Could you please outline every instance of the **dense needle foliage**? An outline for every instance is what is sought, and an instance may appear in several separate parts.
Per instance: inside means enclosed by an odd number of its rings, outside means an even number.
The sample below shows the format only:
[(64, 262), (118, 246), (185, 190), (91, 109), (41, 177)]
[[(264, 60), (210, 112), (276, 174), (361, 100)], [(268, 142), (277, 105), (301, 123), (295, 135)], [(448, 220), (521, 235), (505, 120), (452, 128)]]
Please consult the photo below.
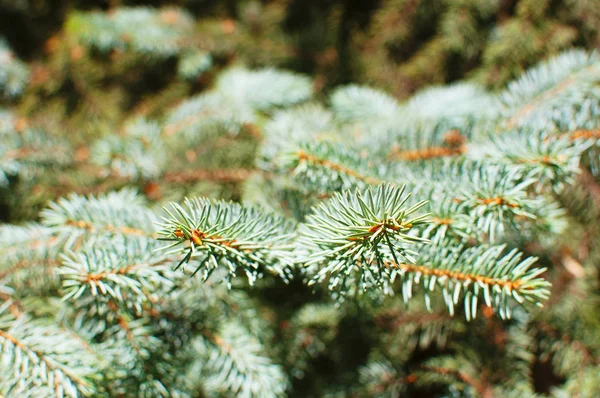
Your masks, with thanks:
[[(568, 49), (572, 45), (597, 46), (599, 14), (591, 1), (449, 1), (311, 2), (179, 2), (181, 6), (141, 7), (120, 0), (93, 8), (64, 0), (64, 8), (49, 11), (41, 1), (0, 2), (0, 21), (39, 21), (22, 40), (9, 28), (0, 27), (9, 40), (0, 39), (0, 214), (5, 223), (0, 224), (0, 397), (372, 397), (594, 397), (600, 395), (600, 239), (600, 56), (592, 50)], [(573, 18), (586, 14), (581, 26)]]

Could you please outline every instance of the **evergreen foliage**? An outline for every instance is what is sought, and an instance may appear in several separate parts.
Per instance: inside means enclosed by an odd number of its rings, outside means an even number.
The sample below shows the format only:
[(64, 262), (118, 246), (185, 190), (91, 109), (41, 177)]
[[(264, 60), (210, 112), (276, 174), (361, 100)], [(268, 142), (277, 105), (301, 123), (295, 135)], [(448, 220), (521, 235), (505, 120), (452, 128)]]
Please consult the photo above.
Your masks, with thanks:
[[(0, 46), (0, 92), (5, 96), (0, 116), (0, 182), (2, 204), (28, 221), (0, 225), (0, 393), (4, 397), (222, 397), (319, 396), (594, 397), (600, 388), (599, 238), (600, 170), (600, 57), (594, 52), (572, 49), (540, 63), (496, 92), (472, 81), (425, 88), (404, 102), (396, 98), (405, 94), (387, 86), (395, 95), (356, 82), (319, 93), (323, 82), (289, 70), (223, 61), (223, 52), (233, 51), (243, 60), (278, 27), (261, 18), (284, 18), (284, 2), (246, 4), (239, 13), (245, 25), (222, 25), (212, 45), (198, 44), (197, 32), (214, 28), (209, 20), (196, 25), (193, 13), (177, 8), (121, 7), (107, 13), (96, 11), (70, 13), (64, 29), (47, 46), (47, 64), (27, 66), (14, 58), (3, 60)], [(416, 1), (415, 19), (434, 18), (442, 28), (411, 60), (420, 65), (428, 52), (482, 59), (493, 66), (504, 50), (487, 48), (479, 30), (504, 7), (495, 1), (447, 1), (431, 7)], [(551, 2), (516, 4), (517, 20), (504, 23), (491, 37), (514, 34), (515, 24), (532, 23), (532, 35), (548, 34), (551, 50), (569, 46), (578, 34), (560, 18), (546, 18)], [(406, 32), (356, 37), (356, 46), (383, 39), (391, 52), (404, 51), (416, 31), (404, 28)], [(390, 23), (411, 2), (383, 1), (371, 23)], [(156, 85), (152, 96), (134, 88), (148, 85), (167, 71), (172, 75)], [(366, 79), (382, 83), (390, 77), (364, 71)], [(530, 61), (521, 62), (500, 78), (506, 81)], [(585, 2), (571, 1), (574, 13), (585, 11)], [(590, 39), (596, 32), (586, 25), (581, 34)], [(457, 25), (457, 15), (466, 15), (466, 22)], [(407, 65), (399, 73), (414, 77)], [(244, 46), (247, 33), (257, 39)]]
[(4, 38), (0, 37), (0, 95), (7, 97), (14, 97), (19, 95), (23, 92), (29, 77), (29, 71), (26, 65), (16, 57), (16, 56), (11, 50)]

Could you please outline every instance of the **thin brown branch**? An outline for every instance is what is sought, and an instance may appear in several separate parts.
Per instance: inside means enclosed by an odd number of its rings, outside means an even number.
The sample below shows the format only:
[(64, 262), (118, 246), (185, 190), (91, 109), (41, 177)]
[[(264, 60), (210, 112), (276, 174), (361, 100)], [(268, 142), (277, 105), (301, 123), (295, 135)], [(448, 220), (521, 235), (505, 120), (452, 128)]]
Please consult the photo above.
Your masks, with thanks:
[[(134, 228), (130, 227), (118, 227), (111, 225), (102, 225), (101, 228), (108, 231), (121, 233), (126, 235), (130, 235), (151, 237), (155, 237), (157, 235), (154, 233), (150, 233), (141, 229)], [(99, 227), (94, 224), (81, 220), (68, 220), (65, 224), (72, 227), (85, 230), (92, 232)]]
[(390, 155), (391, 158), (405, 161), (411, 161), (428, 160), (438, 158), (456, 156), (460, 156), (466, 152), (466, 147), (462, 145), (457, 147), (431, 147), (411, 150), (393, 151)]
[[(481, 198), (477, 199), (477, 202), (482, 205), (490, 205), (505, 206), (511, 208), (519, 208), (519, 205), (501, 197), (493, 197), (491, 198)], [(465, 200), (458, 198), (454, 198), (454, 202), (459, 203), (461, 203)]]
[(444, 277), (463, 282), (480, 282), (487, 285), (496, 286), (509, 289), (510, 291), (518, 289), (522, 286), (522, 281), (510, 281), (497, 279), (490, 277), (468, 273), (464, 273), (445, 269), (439, 269), (424, 265), (407, 264), (405, 263), (398, 264), (391, 262), (385, 262), (385, 266), (389, 268), (393, 268), (412, 273), (417, 273), (428, 276)]
[(150, 264), (142, 263), (134, 264), (123, 267), (117, 269), (104, 271), (96, 274), (88, 274), (84, 280), (84, 283), (91, 283), (96, 284), (103, 279), (109, 276), (114, 275), (125, 275), (139, 268), (144, 267), (153, 267), (157, 266), (162, 265), (170, 261), (165, 259), (155, 263), (148, 263)]
[(179, 171), (169, 172), (165, 173), (162, 177), (162, 180), (166, 182), (179, 183), (184, 183), (208, 180), (206, 181), (227, 182), (238, 182), (245, 181), (257, 171), (255, 170), (239, 168), (240, 169), (216, 169), (212, 170), (208, 169), (199, 169)]
[(314, 164), (319, 165), (334, 171), (342, 173), (357, 179), (365, 182), (371, 185), (376, 185), (381, 183), (384, 181), (368, 176), (364, 176), (358, 172), (345, 166), (332, 162), (326, 159), (323, 159), (307, 153), (301, 150), (296, 153), (300, 162), (309, 162)]

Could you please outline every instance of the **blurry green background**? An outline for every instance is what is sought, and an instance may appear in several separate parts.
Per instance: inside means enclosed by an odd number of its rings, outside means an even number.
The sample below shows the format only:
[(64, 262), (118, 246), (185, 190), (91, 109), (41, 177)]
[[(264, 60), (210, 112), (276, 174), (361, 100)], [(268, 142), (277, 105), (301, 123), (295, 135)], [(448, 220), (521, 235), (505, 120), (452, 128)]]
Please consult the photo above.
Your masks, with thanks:
[[(600, 7), (597, 0), (372, 0), (296, 0), (262, 1), (211, 0), (152, 1), (103, 0), (0, 0), (0, 33), (6, 36), (18, 54), (28, 59), (43, 57), (46, 41), (61, 29), (65, 20), (73, 10), (108, 10), (124, 6), (177, 6), (189, 10), (206, 29), (201, 33), (209, 40), (222, 40), (229, 44), (228, 57), (239, 57), (254, 65), (272, 64), (319, 76), (325, 86), (349, 81), (371, 83), (385, 88), (400, 97), (405, 97), (424, 85), (435, 83), (445, 83), (464, 78), (472, 78), (496, 88), (518, 75), (541, 58), (547, 58), (564, 49), (574, 46), (596, 49), (600, 44)], [(207, 27), (222, 22), (221, 29)]]
[[(29, 79), (22, 94), (8, 100), (0, 98), (0, 105), (19, 115), (20, 128), (41, 127), (48, 135), (68, 139), (74, 150), (75, 166), (57, 173), (50, 170), (34, 181), (15, 181), (6, 189), (0, 190), (0, 219), (5, 222), (32, 218), (47, 201), (71, 192), (94, 193), (130, 185), (132, 181), (97, 177), (87, 166), (90, 141), (123, 131), (125, 122), (137, 117), (159, 120), (178, 103), (210, 88), (221, 71), (234, 63), (253, 67), (275, 66), (314, 76), (314, 88), (318, 98), (337, 85), (350, 82), (368, 84), (403, 100), (424, 86), (469, 79), (496, 90), (539, 61), (573, 46), (592, 49), (600, 47), (600, 5), (598, 0), (288, 0), (263, 1), (209, 0), (154, 1), (100, 0), (0, 0), (0, 37), (4, 37), (17, 58), (23, 60), (29, 69)], [(177, 14), (169, 14), (167, 6), (182, 10), (190, 16), (193, 27), (185, 27), (186, 46), (157, 56), (111, 48), (105, 51), (98, 51), (97, 34), (86, 22), (94, 12), (113, 15), (125, 7), (159, 7), (166, 24), (177, 29), (182, 22)], [(202, 147), (173, 152), (169, 164), (174, 173), (190, 169), (217, 170), (228, 168), (237, 171), (252, 168), (259, 129), (255, 126), (244, 126), (239, 134), (204, 141)], [(189, 194), (237, 199), (241, 196), (240, 185), (244, 173), (238, 174), (231, 178), (195, 180), (176, 177), (153, 181), (141, 178), (132, 182), (151, 200), (165, 200), (165, 194), (176, 198)]]

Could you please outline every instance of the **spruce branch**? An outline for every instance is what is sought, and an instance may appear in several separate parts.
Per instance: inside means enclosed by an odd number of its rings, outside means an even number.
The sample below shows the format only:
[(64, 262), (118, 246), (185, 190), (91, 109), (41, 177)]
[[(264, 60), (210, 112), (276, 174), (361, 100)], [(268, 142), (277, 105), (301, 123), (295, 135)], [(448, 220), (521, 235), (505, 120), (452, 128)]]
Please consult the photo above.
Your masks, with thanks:
[(261, 157), (260, 162), (261, 167), (268, 170), (281, 169), (282, 167), (280, 158), (286, 153), (292, 153), (298, 150), (303, 143), (309, 141), (339, 141), (340, 135), (336, 128), (333, 113), (316, 102), (297, 106), (292, 108), (280, 110), (274, 113), (263, 129), (264, 137), (260, 150)]
[(271, 68), (265, 68), (260, 70), (252, 71), (241, 68), (231, 68), (220, 75), (216, 83), (215, 89), (225, 97), (227, 101), (242, 104), (258, 111), (268, 111), (280, 107), (285, 107), (301, 103), (309, 99), (312, 95), (313, 88), (311, 79), (303, 75)]
[(192, 50), (183, 53), (179, 61), (177, 71), (178, 75), (184, 79), (189, 80), (196, 80), (213, 67), (213, 59), (209, 52), (197, 50)]
[(413, 188), (413, 192), (415, 196), (426, 199), (427, 203), (425, 208), (431, 216), (429, 218), (429, 222), (424, 228), (422, 232), (422, 237), (434, 240), (438, 240), (448, 236), (456, 236), (462, 239), (472, 238), (476, 238), (476, 233), (470, 230), (471, 223), (466, 222), (461, 206), (455, 199), (448, 195), (446, 191), (436, 187), (423, 187), (418, 185)]
[(202, 358), (206, 358), (206, 363), (196, 365), (202, 377), (201, 384), (207, 392), (214, 394), (233, 395), (246, 398), (259, 397), (274, 397), (283, 395), (288, 385), (288, 381), (280, 366), (273, 363), (269, 358), (264, 355), (265, 347), (241, 325), (232, 321), (223, 325), (217, 334), (210, 334), (198, 341), (195, 348)]
[(172, 272), (172, 260), (154, 253), (158, 245), (152, 241), (142, 241), (121, 236), (96, 240), (82, 250), (75, 252), (68, 250), (62, 257), (63, 263), (57, 272), (61, 276), (64, 293), (63, 300), (77, 300), (89, 302), (85, 296), (91, 296), (105, 302), (113, 300), (134, 308), (138, 314), (142, 312), (142, 305), (147, 301), (155, 300), (159, 292), (167, 289), (173, 285), (175, 276)]
[(464, 325), (451, 316), (444, 310), (437, 311), (430, 313), (426, 312), (424, 307), (419, 306), (417, 311), (411, 305), (410, 311), (404, 310), (393, 310), (387, 313), (377, 315), (376, 322), (384, 328), (385, 332), (390, 334), (383, 339), (385, 345), (400, 345), (408, 348), (410, 353), (416, 349), (425, 349), (434, 346), (442, 350), (450, 340), (463, 330)]
[(441, 159), (427, 162), (412, 169), (397, 168), (395, 174), (403, 174), (406, 180), (410, 182), (410, 188), (416, 197), (429, 200), (428, 210), (432, 215), (432, 221), (425, 232), (429, 237), (443, 237), (449, 232), (461, 238), (471, 238), (481, 241), (496, 242), (503, 236), (508, 225), (514, 228), (524, 225), (528, 225), (551, 213), (546, 211), (553, 204), (542, 197), (532, 193), (539, 182), (534, 176), (521, 169), (500, 164), (492, 164), (464, 159), (456, 160)]
[(496, 117), (499, 109), (495, 104), (495, 98), (480, 85), (469, 83), (460, 82), (451, 85), (443, 86), (434, 86), (426, 88), (418, 92), (410, 98), (402, 109), (402, 116), (405, 126), (423, 125), (436, 126), (436, 130), (447, 131), (455, 128), (464, 133), (468, 131), (475, 121), (479, 123), (485, 122)]
[(219, 92), (213, 91), (187, 99), (169, 112), (166, 118), (162, 132), (164, 137), (171, 140), (183, 140), (187, 146), (192, 145), (208, 138), (212, 138), (222, 135), (237, 135), (244, 125), (255, 123), (256, 117), (252, 108), (242, 102), (231, 102)]
[(90, 352), (85, 345), (81, 345), (79, 340), (73, 339), (54, 325), (50, 325), (31, 319), (27, 316), (23, 315), (15, 319), (6, 314), (4, 305), (0, 309), (0, 340), (2, 347), (2, 363), (6, 366), (5, 370), (13, 377), (9, 382), (2, 384), (0, 392), (10, 396), (13, 392), (39, 387), (42, 383), (54, 396), (61, 397), (66, 396), (70, 397), (87, 396), (92, 395), (96, 389), (94, 385), (92, 376), (97, 372), (95, 368), (99, 362), (94, 352)]
[(541, 130), (534, 130), (530, 128), (522, 128), (510, 132), (506, 132), (500, 135), (493, 135), (481, 143), (474, 143), (469, 150), (469, 156), (512, 165), (516, 168), (538, 180), (542, 183), (551, 183), (554, 188), (560, 190), (567, 183), (572, 183), (575, 175), (579, 173), (580, 156), (593, 145), (593, 141), (587, 138), (593, 136), (589, 131), (575, 131), (570, 133), (554, 134)]
[(426, 223), (426, 215), (411, 215), (424, 206), (426, 202), (420, 202), (412, 206), (405, 205), (410, 196), (404, 194), (404, 187), (396, 187), (385, 184), (377, 187), (367, 189), (364, 193), (356, 191), (339, 194), (317, 206), (301, 227), (297, 248), (302, 254), (299, 261), (304, 266), (310, 280), (309, 284), (315, 284), (329, 278), (329, 288), (345, 294), (345, 289), (351, 289), (345, 282), (350, 273), (359, 273), (355, 288), (359, 291), (364, 291), (371, 285), (388, 290), (388, 280), (382, 273), (383, 264), (387, 261), (398, 261), (398, 257), (414, 263), (413, 253), (405, 246), (418, 242), (427, 242), (427, 240), (408, 233), (412, 229)]
[(389, 129), (387, 136), (383, 141), (386, 158), (390, 161), (408, 163), (424, 163), (430, 160), (460, 157), (468, 152), (469, 148), (467, 142), (475, 135), (474, 130), (477, 124), (477, 120), (473, 117), (466, 120), (453, 121), (444, 119), (421, 123), (402, 125), (396, 125)]
[(241, 182), (245, 181), (257, 172), (251, 169), (240, 168), (224, 169), (197, 169), (178, 171), (166, 172), (161, 178), (163, 181), (177, 183), (186, 183), (200, 181), (233, 182)]
[[(590, 120), (598, 115), (598, 89), (597, 84), (600, 79), (600, 59), (597, 53), (589, 54), (580, 50), (571, 50), (564, 53), (531, 69), (523, 76), (510, 84), (500, 97), (506, 119), (505, 126), (510, 128), (528, 125), (542, 128), (555, 125), (560, 129), (584, 128), (586, 120)], [(580, 126), (573, 126), (576, 122)]]
[(30, 223), (23, 225), (13, 225), (5, 224), (0, 226), (0, 253), (7, 255), (15, 254), (20, 252), (46, 248), (52, 248), (60, 244), (59, 239), (55, 236), (57, 231), (53, 228), (47, 227), (37, 223)]
[(452, 188), (456, 181), (448, 180), (441, 189), (447, 196), (455, 192), (453, 200), (458, 204), (466, 223), (473, 225), (469, 229), (485, 234), (491, 242), (496, 241), (497, 236), (503, 233), (506, 224), (518, 225), (518, 219), (531, 220), (536, 219), (536, 213), (542, 203), (541, 199), (530, 197), (529, 188), (538, 181), (533, 176), (525, 174), (520, 170), (503, 166), (485, 165), (480, 162), (462, 162), (456, 164), (444, 177), (454, 175), (460, 180), (459, 189)]
[(56, 235), (56, 230), (36, 224), (29, 224), (21, 226), (4, 225), (0, 226), (0, 284), (15, 291), (19, 295), (27, 290), (27, 294), (47, 292), (57, 288), (59, 282), (55, 271), (60, 264), (58, 255), (64, 244), (65, 240)]
[(420, 161), (438, 158), (447, 157), (459, 156), (465, 153), (467, 149), (463, 146), (453, 147), (431, 146), (433, 147), (429, 147), (420, 149), (416, 149), (394, 150), (390, 155), (391, 158), (403, 161)]
[(385, 166), (381, 166), (370, 160), (363, 159), (354, 152), (342, 145), (325, 142), (315, 144), (306, 142), (293, 152), (288, 152), (282, 155), (281, 168), (282, 172), (301, 182), (306, 188), (319, 193), (328, 193), (357, 188), (365, 188), (370, 185), (376, 185), (386, 181), (382, 178), (386, 170)]
[(30, 74), (29, 69), (26, 64), (19, 60), (12, 51), (7, 42), (3, 37), (0, 37), (0, 96), (11, 98), (19, 96), (25, 89), (29, 81)]
[(439, 288), (450, 313), (454, 314), (456, 306), (462, 296), (466, 320), (476, 317), (479, 300), (483, 296), (484, 304), (496, 310), (503, 319), (511, 317), (511, 306), (514, 302), (521, 304), (528, 302), (541, 306), (541, 301), (548, 299), (550, 283), (539, 276), (547, 269), (532, 267), (537, 259), (532, 257), (521, 260), (522, 254), (515, 250), (505, 253), (505, 245), (493, 246), (479, 246), (468, 248), (447, 241), (419, 247), (418, 256), (413, 263), (385, 262), (384, 267), (395, 272), (389, 274), (392, 279), (400, 278), (403, 299), (406, 303), (411, 299), (415, 284), (422, 284), (426, 303), (429, 308), (431, 300), (429, 294)]
[(99, 12), (73, 13), (66, 22), (66, 30), (68, 38), (89, 48), (96, 48), (104, 52), (115, 50), (128, 51), (145, 56), (149, 59), (165, 59), (178, 53), (183, 45), (185, 37), (190, 34), (193, 26), (193, 20), (187, 12), (176, 8), (165, 8), (158, 10), (147, 7), (134, 7), (130, 8), (122, 7), (109, 14)]
[(26, 122), (20, 120), (12, 113), (0, 108), (0, 186), (7, 186), (9, 177), (20, 176), (26, 179), (35, 176), (38, 171), (49, 167), (64, 166), (71, 163), (71, 155), (69, 145), (63, 141), (51, 137), (42, 130), (28, 127)]
[(91, 163), (108, 168), (110, 174), (126, 178), (135, 179), (139, 178), (150, 179), (158, 177), (162, 172), (165, 161), (163, 154), (165, 150), (163, 142), (160, 138), (161, 131), (159, 125), (139, 117), (125, 125), (123, 135), (110, 135), (95, 142), (91, 148), (90, 159)]
[(412, 382), (414, 377), (404, 377), (389, 360), (372, 360), (359, 369), (359, 384), (358, 388), (369, 396), (379, 398), (400, 396), (406, 392), (406, 386)]
[(380, 91), (365, 86), (353, 85), (348, 85), (336, 89), (333, 93), (330, 98), (331, 107), (337, 119), (344, 122), (378, 123), (385, 121), (393, 120), (400, 113), (401, 108), (396, 99)]
[(69, 238), (69, 244), (73, 244), (80, 236), (95, 236), (99, 234), (112, 235), (126, 235), (143, 239), (151, 239), (155, 233), (154, 223), (156, 216), (142, 204), (141, 198), (132, 190), (123, 188), (123, 190), (95, 196), (84, 196), (73, 194), (49, 204), (48, 208), (41, 212), (42, 223), (47, 226), (55, 228), (60, 234), (65, 235)]
[(169, 216), (163, 218), (158, 234), (161, 240), (174, 242), (163, 248), (170, 254), (183, 254), (184, 256), (178, 266), (193, 261), (199, 261), (195, 273), (202, 271), (202, 277), (205, 281), (217, 269), (222, 268), (229, 272), (225, 278), (229, 283), (231, 277), (236, 276), (238, 270), (243, 270), (251, 284), (266, 270), (285, 276), (283, 268), (288, 262), (286, 252), (289, 248), (290, 238), (294, 228), (293, 224), (274, 214), (263, 213), (256, 209), (229, 202), (196, 198), (191, 200), (186, 198), (183, 206), (172, 202), (170, 209), (164, 208)]

